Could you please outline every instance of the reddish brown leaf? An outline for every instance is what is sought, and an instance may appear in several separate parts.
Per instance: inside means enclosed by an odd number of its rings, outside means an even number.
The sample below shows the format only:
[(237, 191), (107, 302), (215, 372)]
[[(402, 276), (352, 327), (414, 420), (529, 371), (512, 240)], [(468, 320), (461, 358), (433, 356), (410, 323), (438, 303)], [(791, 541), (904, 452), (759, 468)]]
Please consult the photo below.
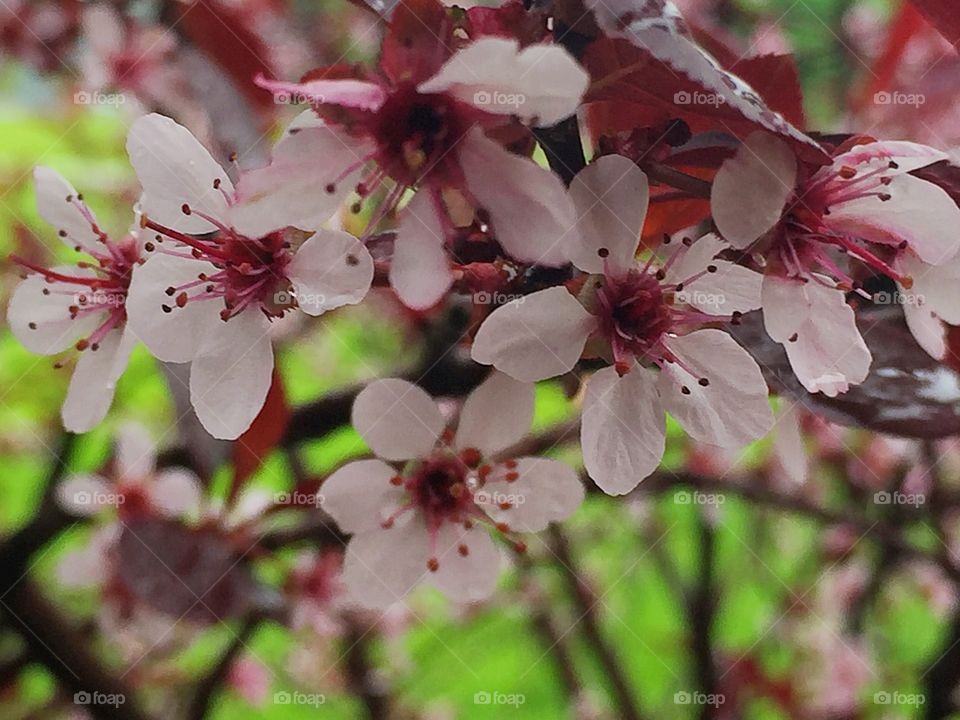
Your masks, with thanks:
[(238, 490), (249, 477), (259, 469), (265, 459), (279, 444), (289, 420), (290, 412), (281, 377), (275, 368), (271, 386), (263, 407), (247, 431), (233, 444), (233, 456), (235, 473), (234, 489)]
[(798, 69), (793, 55), (764, 55), (742, 59), (728, 69), (735, 73), (754, 88), (763, 99), (769, 108), (779, 113), (790, 123), (799, 128), (806, 127), (803, 98)]
[(956, 46), (960, 42), (960, 14), (955, 0), (912, 0), (913, 4), (923, 13), (946, 39)]

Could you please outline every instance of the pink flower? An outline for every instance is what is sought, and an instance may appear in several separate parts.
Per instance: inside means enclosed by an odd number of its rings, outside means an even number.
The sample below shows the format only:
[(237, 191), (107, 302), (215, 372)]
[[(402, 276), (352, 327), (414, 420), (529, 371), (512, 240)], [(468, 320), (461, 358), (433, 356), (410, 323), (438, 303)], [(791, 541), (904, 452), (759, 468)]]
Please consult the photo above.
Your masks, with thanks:
[(231, 665), (227, 679), (227, 684), (244, 700), (251, 705), (262, 706), (267, 700), (272, 680), (270, 670), (256, 658), (246, 654)]
[(155, 469), (156, 456), (154, 441), (142, 426), (131, 423), (122, 427), (118, 433), (115, 459), (112, 470), (107, 476), (96, 474), (73, 475), (66, 478), (57, 489), (57, 501), (64, 509), (74, 515), (87, 516), (94, 515), (113, 507), (123, 519), (145, 514), (154, 514), (174, 518), (199, 510), (202, 494), (198, 478), (191, 471), (180, 468)]
[(587, 74), (563, 48), (539, 43), (521, 49), (516, 41), (500, 37), (480, 37), (443, 60), (446, 49), (440, 41), (427, 57), (412, 50), (402, 73), (387, 71), (371, 79), (313, 79), (300, 84), (260, 81), (268, 90), (310, 100), (330, 118), (330, 108), (339, 108), (345, 117), (342, 128), (302, 117), (275, 149), (270, 166), (245, 177), (237, 186), (241, 199), (255, 203), (265, 191), (283, 199), (300, 222), (309, 222), (341, 201), (353, 189), (364, 199), (390, 179), (390, 189), (369, 228), (396, 208), (408, 189), (421, 190), (400, 212), (389, 281), (401, 300), (411, 308), (424, 309), (438, 302), (456, 278), (449, 246), (458, 227), (470, 226), (478, 210), (493, 229), (498, 243), (508, 255), (520, 261), (555, 265), (564, 262), (563, 244), (575, 220), (559, 178), (530, 159), (510, 152), (483, 131), (508, 127), (516, 117), (535, 125), (551, 125), (575, 113), (589, 80)]
[[(762, 297), (765, 328), (772, 339), (784, 345), (795, 374), (808, 390), (833, 396), (866, 379), (872, 358), (857, 328), (852, 310), (845, 302), (844, 291), (855, 289), (870, 298), (842, 265), (852, 259), (908, 288), (914, 281), (904, 270), (916, 269), (904, 256), (908, 254), (929, 265), (939, 265), (953, 258), (960, 247), (953, 231), (960, 220), (960, 210), (943, 189), (908, 173), (947, 158), (945, 154), (925, 146), (906, 142), (878, 142), (857, 146), (836, 156), (832, 164), (803, 179), (790, 147), (771, 135), (755, 133), (724, 163), (714, 180), (711, 203), (717, 229), (734, 247), (762, 252), (767, 261)], [(925, 347), (935, 347), (935, 341), (924, 338)]]
[(50, 168), (38, 167), (34, 171), (38, 213), (55, 228), (66, 245), (90, 257), (74, 265), (44, 269), (18, 257), (13, 260), (32, 273), (16, 288), (8, 308), (8, 321), (15, 336), (30, 351), (43, 355), (55, 355), (75, 347), (79, 355), (62, 410), (64, 426), (72, 432), (87, 432), (104, 418), (112, 403), (116, 382), (125, 370), (136, 338), (127, 328), (126, 301), (132, 270), (140, 260), (143, 245), (134, 231), (117, 241), (111, 240), (98, 226), (96, 218), (70, 183)]
[(571, 372), (587, 348), (610, 365), (596, 372), (587, 383), (581, 438), (586, 469), (599, 486), (609, 494), (627, 493), (658, 466), (665, 447), (665, 412), (670, 412), (695, 440), (724, 447), (738, 447), (765, 435), (773, 423), (766, 387), (756, 362), (724, 331), (703, 326), (732, 319), (759, 306), (760, 275), (716, 257), (727, 245), (711, 234), (688, 246), (683, 244), (658, 268), (654, 256), (642, 264), (635, 259), (648, 201), (647, 176), (625, 157), (610, 155), (595, 161), (575, 177), (569, 192), (580, 216), (579, 245), (573, 248), (570, 260), (589, 275), (577, 297), (561, 286), (533, 293), (496, 309), (481, 326), (473, 344), (473, 358), (527, 382)]
[(312, 316), (363, 300), (373, 279), (373, 261), (363, 244), (345, 232), (314, 228), (313, 233), (292, 229), (282, 202), (259, 202), (255, 215), (237, 197), (229, 177), (189, 131), (168, 118), (153, 113), (135, 122), (128, 139), (128, 152), (143, 187), (143, 226), (156, 234), (146, 248), (154, 254), (134, 275), (128, 308), (135, 331), (157, 358), (169, 362), (191, 362), (190, 385), (192, 403), (204, 427), (217, 438), (234, 439), (247, 429), (263, 405), (271, 381), (274, 359), (269, 333), (270, 321), (298, 308)]
[[(465, 400), (456, 433), (445, 432), (445, 421), (437, 404), (420, 388), (400, 379), (375, 380), (358, 395), (353, 408), (353, 424), (379, 459), (353, 461), (336, 472), (322, 485), (323, 505), (344, 531), (354, 533), (346, 552), (343, 575), (346, 588), (362, 606), (386, 608), (423, 583), (431, 583), (454, 600), (464, 602), (484, 599), (493, 592), (500, 568), (500, 555), (489, 533), (491, 527), (503, 534), (540, 531), (574, 512), (583, 499), (583, 488), (572, 468), (557, 461), (533, 457), (501, 459), (502, 452), (522, 438), (529, 429), (533, 410), (533, 387), (495, 372)], [(404, 463), (399, 471), (387, 462)]]

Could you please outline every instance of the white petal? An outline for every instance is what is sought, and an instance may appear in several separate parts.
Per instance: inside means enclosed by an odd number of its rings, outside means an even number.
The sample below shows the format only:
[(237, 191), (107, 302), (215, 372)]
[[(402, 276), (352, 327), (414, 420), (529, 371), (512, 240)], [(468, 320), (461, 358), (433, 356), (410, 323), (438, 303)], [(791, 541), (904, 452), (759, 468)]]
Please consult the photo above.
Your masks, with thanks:
[[(13, 334), (31, 352), (43, 355), (53, 355), (71, 347), (81, 338), (87, 336), (106, 319), (107, 313), (95, 313), (73, 320), (70, 316), (69, 307), (78, 304), (77, 297), (73, 292), (83, 292), (84, 286), (59, 282), (50, 283), (39, 275), (31, 275), (17, 286), (8, 305), (7, 318)], [(72, 275), (87, 275), (82, 269), (68, 267), (56, 267), (54, 271)]]
[(588, 337), (596, 327), (595, 318), (561, 285), (516, 299), (496, 309), (480, 326), (473, 343), (472, 356), (476, 362), (493, 366), (522, 382), (532, 382), (563, 374), (571, 370), (580, 358)]
[[(264, 168), (246, 172), (239, 179), (237, 189), (237, 204), (231, 210), (231, 219), (237, 228), (252, 236), (262, 235), (274, 229), (278, 221), (306, 230), (316, 229), (332, 217), (355, 187), (363, 169), (363, 159), (371, 153), (368, 145), (330, 127), (306, 127), (298, 120), (298, 127), (293, 128), (273, 149), (270, 164)], [(343, 176), (354, 165), (356, 169)]]
[(436, 211), (427, 192), (422, 191), (417, 193), (401, 214), (394, 244), (394, 252), (389, 271), (390, 284), (403, 304), (410, 308), (420, 310), (430, 308), (441, 299), (450, 287), (454, 279), (445, 248), (444, 233)]
[(552, 125), (575, 113), (590, 78), (566, 50), (556, 45), (534, 44), (520, 50), (517, 40), (495, 37), (484, 37), (459, 50), (444, 64), (436, 75), (419, 86), (418, 91), (424, 93), (446, 92), (489, 113), (516, 116), (542, 126)]
[(599, 371), (588, 380), (584, 402), (581, 435), (584, 463), (589, 475), (605, 493), (615, 495), (627, 493), (658, 467), (664, 451), (666, 427), (665, 416), (656, 387), (656, 374), (636, 365), (626, 376), (620, 377), (612, 366)]
[[(662, 402), (666, 410), (677, 419), (690, 436), (703, 442), (723, 447), (740, 447), (767, 434), (773, 424), (773, 415), (768, 400), (767, 386), (755, 360), (725, 332), (717, 329), (703, 329), (681, 337), (669, 338), (668, 347), (694, 375), (674, 363), (668, 364), (660, 374), (658, 386)], [(710, 383), (704, 387), (698, 382), (704, 378)], [(683, 386), (689, 390), (689, 394), (682, 393)]]
[(786, 202), (794, 190), (797, 173), (797, 164), (793, 152), (788, 145), (774, 136), (763, 132), (756, 132), (747, 138), (733, 157), (724, 162), (714, 179), (711, 196), (711, 208), (715, 224), (723, 237), (737, 248), (745, 248), (765, 233), (779, 221)]
[(357, 238), (343, 231), (321, 229), (303, 243), (292, 259), (287, 269), (287, 274), (295, 287), (299, 306), (304, 312), (315, 316), (339, 307), (358, 303), (366, 296), (374, 276), (374, 262), (367, 249)]
[(37, 166), (34, 171), (37, 211), (42, 218), (60, 233), (66, 233), (66, 237), (61, 236), (65, 243), (72, 248), (77, 245), (92, 249), (97, 245), (99, 237), (81, 211), (80, 206), (86, 207), (78, 198), (78, 194), (74, 187), (58, 173), (49, 167)]
[(907, 325), (917, 343), (932, 357), (942, 360), (946, 356), (947, 348), (947, 335), (946, 326), (928, 305), (920, 305), (912, 303), (904, 303), (903, 308), (904, 314)]
[(904, 309), (911, 305), (929, 310), (951, 325), (960, 325), (960, 258), (955, 258), (948, 262), (940, 265), (931, 265), (923, 262), (910, 253), (903, 253), (899, 260), (899, 269), (913, 279), (913, 287), (908, 291), (900, 289), (905, 298)]
[(85, 545), (63, 556), (56, 569), (56, 576), (59, 582), (67, 587), (74, 588), (101, 586), (109, 580), (112, 568), (109, 555), (117, 539), (120, 527), (117, 522), (97, 528)]
[[(481, 507), (497, 522), (505, 523), (515, 532), (539, 532), (545, 529), (549, 523), (562, 521), (574, 513), (583, 501), (585, 492), (578, 475), (570, 466), (559, 461), (536, 457), (518, 458), (514, 470), (520, 477), (512, 482), (501, 481), (487, 484), (484, 489), (489, 495), (490, 503)], [(507, 509), (502, 508), (496, 498), (504, 498), (512, 505)]]
[(569, 247), (576, 241), (575, 216), (573, 206), (560, 179), (550, 171), (540, 167), (532, 160), (509, 152), (500, 145), (484, 136), (481, 130), (474, 127), (460, 145), (460, 161), (469, 190), (490, 216), (498, 241), (508, 254), (519, 260), (546, 265), (561, 265), (569, 260)]
[(142, 481), (152, 474), (155, 468), (156, 456), (156, 443), (147, 429), (138, 422), (126, 422), (118, 429), (116, 441), (116, 453), (117, 473), (120, 478), (126, 481)]
[(376, 529), (402, 503), (405, 493), (404, 488), (393, 485), (390, 481), (398, 472), (378, 458), (351, 462), (340, 468), (324, 481), (320, 490), (323, 509), (328, 512), (344, 532), (357, 533)]
[(809, 392), (821, 392), (830, 397), (847, 391), (850, 385), (862, 382), (868, 374), (872, 357), (856, 325), (854, 312), (846, 302), (843, 292), (812, 281), (805, 283), (769, 276), (764, 277), (762, 295), (765, 328), (772, 339), (784, 345), (794, 373)]
[(529, 430), (532, 422), (534, 407), (534, 386), (530, 383), (522, 383), (503, 373), (495, 371), (466, 398), (461, 413), (455, 444), (458, 449), (476, 448), (486, 457), (518, 443)]
[[(141, 201), (142, 212), (149, 218), (160, 224), (185, 233), (200, 234), (214, 231), (215, 227), (196, 214), (186, 215), (181, 208), (185, 204), (220, 221), (227, 219), (228, 204), (224, 194), (232, 194), (233, 186), (227, 174), (189, 130), (167, 117), (154, 113), (140, 118), (132, 125), (127, 141), (128, 155), (144, 191)], [(219, 180), (219, 189), (214, 187), (214, 180)]]
[(70, 382), (61, 413), (65, 428), (71, 432), (78, 433), (88, 432), (101, 422), (109, 410), (113, 400), (116, 383), (127, 367), (130, 355), (136, 344), (136, 337), (125, 328), (117, 328), (109, 332), (100, 342), (97, 350), (88, 349), (81, 352)]
[(409, 382), (398, 379), (384, 379), (372, 382), (357, 395), (352, 412), (352, 423), (376, 455), (387, 460), (408, 460), (429, 454), (445, 426), (445, 422), (436, 403), (424, 390)]
[(72, 515), (83, 516), (89, 516), (97, 514), (101, 509), (109, 505), (108, 498), (115, 490), (113, 485), (99, 475), (71, 475), (59, 484), (56, 490), (56, 499), (61, 508)]
[(884, 189), (892, 198), (886, 202), (876, 197), (866, 197), (834, 205), (825, 219), (829, 226), (872, 241), (895, 245), (906, 239), (913, 251), (926, 262), (937, 266), (956, 256), (960, 243), (955, 229), (960, 226), (960, 209), (943, 189), (934, 184), (909, 175), (897, 175)]
[[(743, 313), (759, 308), (761, 304), (762, 275), (749, 269), (727, 261), (713, 259), (717, 254), (729, 246), (713, 233), (702, 236), (687, 249), (677, 251), (682, 253), (667, 272), (667, 281), (671, 283), (684, 282), (684, 289), (677, 294), (678, 301), (688, 304), (706, 313), (714, 315), (727, 315), (737, 311)], [(714, 266), (716, 271), (707, 273), (692, 282), (688, 279), (704, 271), (709, 266)]]
[(115, 9), (107, 4), (92, 4), (83, 6), (81, 21), (84, 40), (89, 43), (101, 62), (105, 63), (115, 60), (111, 56), (122, 51), (126, 32), (122, 22)]
[[(428, 572), (424, 580), (435, 586), (453, 601), (462, 603), (479, 601), (487, 598), (494, 593), (501, 566), (501, 555), (486, 529), (477, 524), (467, 531), (462, 525), (443, 523), (438, 530), (432, 551), (439, 563), (437, 572)], [(462, 554), (464, 548), (467, 554)]]
[[(186, 362), (193, 359), (205, 336), (220, 322), (219, 313), (223, 306), (221, 301), (214, 299), (190, 302), (180, 309), (166, 292), (169, 287), (177, 287), (197, 280), (200, 274), (212, 275), (219, 271), (212, 264), (190, 258), (182, 258), (158, 252), (148, 258), (144, 264), (135, 268), (127, 299), (128, 326), (157, 359), (167, 362)], [(174, 308), (168, 313), (163, 311), (163, 306)]]
[[(906, 141), (880, 141), (856, 146), (847, 152), (834, 158), (831, 166), (822, 172), (835, 174), (838, 169), (845, 166), (869, 165), (884, 170), (886, 175), (905, 174), (949, 158), (948, 154), (925, 145)], [(897, 169), (889, 168), (890, 161), (896, 161)], [(862, 168), (861, 172), (870, 168)]]
[(190, 373), (190, 390), (191, 402), (202, 425), (214, 437), (220, 439), (236, 439), (248, 428), (262, 408), (271, 383), (274, 361), (272, 345), (267, 328), (268, 323), (257, 308), (249, 308), (221, 325), (220, 331), (206, 336), (197, 356), (192, 362)]
[(409, 522), (399, 523), (388, 529), (379, 529), (355, 535), (347, 546), (342, 577), (352, 598), (361, 605), (373, 608), (384, 609), (401, 600), (417, 586), (428, 572), (426, 565), (429, 549), (429, 535), (421, 519), (413, 518)]
[(202, 492), (199, 480), (194, 473), (183, 468), (168, 468), (158, 472), (149, 489), (150, 500), (153, 507), (167, 517), (178, 518), (198, 510), (201, 504)]
[[(633, 266), (649, 201), (649, 187), (646, 175), (633, 161), (618, 155), (607, 155), (596, 160), (578, 173), (572, 182), (569, 191), (577, 215), (578, 229), (574, 236), (580, 242), (574, 243), (570, 259), (578, 267), (588, 273), (603, 273), (606, 265), (618, 270), (627, 270)], [(606, 264), (600, 252), (605, 250)]]
[(777, 415), (772, 435), (773, 439), (773, 449), (776, 457), (782, 469), (793, 482), (800, 484), (806, 480), (808, 469), (808, 462), (801, 432), (800, 415), (794, 406), (785, 406)]
[(383, 103), (386, 98), (386, 92), (379, 84), (353, 79), (320, 79), (299, 83), (295, 83), (258, 79), (257, 84), (273, 93), (276, 101), (287, 104), (292, 102), (301, 103), (307, 102), (338, 105), (372, 111), (376, 111)]

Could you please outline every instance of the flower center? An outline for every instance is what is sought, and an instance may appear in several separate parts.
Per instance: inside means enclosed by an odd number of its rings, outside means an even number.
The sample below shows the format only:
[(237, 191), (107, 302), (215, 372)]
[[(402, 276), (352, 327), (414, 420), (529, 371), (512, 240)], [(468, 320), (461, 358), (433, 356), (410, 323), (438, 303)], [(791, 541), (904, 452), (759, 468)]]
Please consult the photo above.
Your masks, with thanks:
[(661, 340), (674, 324), (674, 319), (663, 288), (655, 275), (636, 269), (632, 269), (622, 276), (605, 275), (597, 292), (597, 301), (600, 307), (599, 318), (601, 331), (611, 344), (615, 358), (618, 363), (630, 356), (636, 360), (659, 357)]
[(467, 483), (468, 468), (456, 457), (444, 455), (436, 455), (417, 464), (407, 480), (407, 487), (412, 503), (421, 509), (428, 518), (440, 521), (446, 519), (455, 521), (471, 507), (473, 503), (471, 494), (468, 490)]
[(407, 83), (399, 86), (392, 91), (378, 113), (374, 131), (379, 149), (379, 165), (402, 186), (416, 185), (425, 175), (443, 169), (445, 158), (453, 159), (450, 152), (461, 135), (456, 100), (445, 94), (420, 94), (414, 85)]

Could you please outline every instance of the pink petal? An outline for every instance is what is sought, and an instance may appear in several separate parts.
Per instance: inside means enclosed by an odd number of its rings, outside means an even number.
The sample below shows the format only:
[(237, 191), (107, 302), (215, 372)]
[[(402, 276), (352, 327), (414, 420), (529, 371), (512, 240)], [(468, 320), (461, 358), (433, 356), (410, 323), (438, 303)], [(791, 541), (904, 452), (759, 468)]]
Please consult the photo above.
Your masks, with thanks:
[[(209, 263), (191, 258), (182, 258), (158, 252), (148, 258), (144, 264), (134, 269), (126, 306), (129, 328), (159, 360), (167, 362), (187, 362), (193, 359), (205, 336), (214, 331), (222, 324), (219, 313), (223, 306), (219, 300), (190, 301), (183, 308), (175, 307), (166, 291), (170, 287), (177, 287), (196, 281), (200, 274), (212, 275), (218, 272), (217, 268)], [(172, 312), (163, 312), (163, 305), (173, 308)]]
[(37, 166), (34, 171), (37, 210), (40, 216), (58, 232), (65, 243), (72, 249), (78, 245), (87, 249), (96, 248), (99, 239), (90, 222), (81, 211), (79, 206), (87, 207), (78, 199), (78, 194), (74, 187), (58, 173), (49, 167)]
[(191, 402), (202, 425), (214, 438), (231, 440), (237, 438), (248, 428), (263, 406), (271, 383), (274, 361), (272, 345), (268, 332), (268, 322), (257, 308), (250, 308), (222, 323), (218, 331), (208, 334), (191, 365), (190, 376), (190, 392)]
[(450, 287), (454, 279), (445, 247), (444, 233), (435, 209), (428, 193), (422, 191), (417, 193), (400, 215), (389, 274), (390, 284), (403, 304), (412, 309), (421, 310), (430, 308), (440, 301)]
[(70, 514), (83, 517), (95, 515), (106, 507), (110, 507), (109, 499), (116, 494), (114, 485), (99, 475), (90, 474), (86, 475), (70, 475), (56, 487), (56, 498), (58, 505)]
[(806, 480), (808, 469), (808, 461), (801, 431), (800, 416), (795, 407), (785, 405), (777, 415), (772, 434), (773, 440), (773, 449), (779, 464), (790, 480), (799, 485)]
[(906, 239), (913, 251), (925, 262), (935, 265), (943, 263), (955, 256), (960, 246), (956, 231), (960, 224), (960, 210), (948, 194), (938, 186), (909, 175), (897, 175), (884, 189), (892, 198), (885, 202), (876, 197), (866, 197), (834, 205), (826, 219), (830, 227), (876, 242), (895, 245)]
[(199, 512), (202, 496), (200, 481), (194, 473), (183, 468), (168, 468), (158, 472), (149, 488), (150, 501), (154, 508), (164, 515), (171, 518), (180, 518), (188, 514)]
[(563, 374), (571, 370), (580, 358), (588, 337), (596, 327), (594, 318), (562, 285), (524, 296), (497, 308), (481, 325), (474, 340), (472, 356), (476, 362), (493, 366), (520, 381), (531, 382)]
[(595, 373), (588, 382), (584, 401), (581, 440), (585, 466), (589, 475), (606, 494), (616, 495), (626, 494), (658, 467), (664, 451), (666, 427), (665, 416), (657, 390), (656, 374), (636, 365), (626, 376), (620, 377), (612, 366)]
[(774, 136), (763, 132), (756, 132), (748, 137), (733, 157), (724, 162), (714, 179), (711, 196), (711, 205), (714, 221), (723, 238), (737, 248), (745, 248), (763, 235), (778, 222), (788, 199), (794, 191), (797, 173), (797, 164), (793, 152), (787, 144)]
[[(484, 488), (491, 502), (482, 507), (495, 521), (508, 524), (511, 530), (519, 532), (539, 532), (545, 529), (549, 523), (562, 521), (574, 513), (583, 501), (585, 492), (578, 475), (569, 465), (555, 460), (536, 457), (518, 458), (514, 472), (518, 473), (518, 479), (512, 482), (501, 481), (488, 483)], [(507, 509), (502, 509), (498, 498), (504, 498), (512, 505)]]
[[(669, 363), (660, 374), (658, 385), (661, 400), (667, 411), (677, 419), (689, 435), (700, 441), (723, 447), (740, 447), (765, 436), (773, 425), (773, 415), (769, 405), (767, 386), (754, 359), (725, 332), (717, 329), (704, 329), (679, 337), (669, 338), (668, 347), (694, 375), (681, 368), (679, 363)], [(699, 383), (704, 378), (709, 384), (704, 386)], [(681, 392), (685, 386), (689, 394)]]
[(384, 609), (406, 597), (424, 578), (428, 572), (426, 564), (430, 544), (427, 530), (420, 517), (413, 517), (404, 522), (398, 522), (388, 529), (379, 529), (357, 534), (352, 538), (347, 547), (344, 561), (343, 580), (352, 599), (359, 604), (371, 608)]
[(323, 509), (330, 514), (344, 532), (359, 533), (374, 530), (402, 504), (405, 490), (392, 484), (391, 480), (398, 472), (379, 459), (353, 461), (340, 468), (324, 481), (320, 491)]
[[(71, 293), (75, 290), (82, 293), (84, 286), (62, 283), (49, 283), (39, 275), (31, 275), (17, 286), (8, 304), (7, 317), (11, 330), (21, 344), (33, 353), (44, 355), (52, 355), (72, 347), (79, 339), (88, 335), (107, 318), (107, 313), (94, 313), (75, 320), (71, 319), (69, 307), (77, 304), (77, 296)], [(67, 266), (52, 268), (56, 272), (78, 276), (90, 275), (92, 271)]]
[(359, 180), (364, 162), (371, 150), (367, 143), (353, 138), (333, 128), (315, 125), (315, 117), (310, 111), (296, 119), (282, 139), (273, 148), (269, 166), (246, 172), (239, 179), (237, 189), (237, 204), (230, 210), (232, 223), (247, 235), (258, 236), (280, 227), (292, 226), (307, 230), (317, 229), (334, 215)]
[[(677, 294), (677, 300), (712, 315), (727, 315), (737, 312), (743, 313), (759, 308), (761, 304), (761, 287), (763, 278), (761, 274), (727, 261), (714, 259), (716, 255), (729, 246), (712, 232), (695, 241), (689, 248), (676, 251), (682, 253), (667, 272), (667, 281), (671, 283), (684, 283), (684, 289)], [(714, 265), (716, 272), (707, 272), (694, 280), (690, 281), (709, 267)]]
[(529, 432), (534, 410), (534, 386), (529, 383), (522, 383), (503, 373), (495, 371), (466, 398), (460, 416), (455, 445), (458, 449), (477, 448), (486, 458), (519, 442)]
[(283, 104), (323, 103), (372, 111), (376, 111), (386, 99), (386, 92), (380, 85), (355, 79), (342, 79), (328, 80), (320, 79), (299, 83), (277, 81), (259, 77), (256, 81), (257, 85), (273, 93), (275, 100)]
[(905, 300), (904, 309), (913, 306), (929, 310), (951, 325), (960, 325), (960, 256), (940, 265), (930, 265), (920, 260), (911, 253), (901, 253), (899, 260), (899, 270), (913, 279), (913, 287), (909, 290), (900, 289)]
[[(182, 208), (186, 203), (192, 210), (200, 212), (220, 221), (226, 221), (228, 209), (227, 197), (233, 193), (233, 185), (227, 174), (189, 130), (167, 117), (153, 113), (138, 119), (131, 128), (127, 140), (128, 155), (144, 191), (141, 201), (143, 214), (160, 224), (186, 233), (199, 234), (215, 231), (215, 227), (195, 213), (190, 215), (184, 214)], [(214, 185), (214, 181), (219, 181), (219, 190)]]
[(396, 379), (385, 379), (372, 382), (357, 395), (352, 412), (352, 423), (376, 455), (387, 460), (406, 460), (424, 456), (431, 451), (445, 426), (445, 422), (435, 401), (421, 388), (404, 380)]
[(125, 328), (118, 328), (109, 332), (100, 342), (97, 350), (88, 349), (81, 352), (70, 382), (61, 413), (64, 427), (71, 432), (82, 433), (90, 431), (104, 419), (112, 404), (117, 381), (126, 369), (130, 355), (137, 342), (136, 337)]
[(926, 351), (930, 356), (940, 360), (945, 358), (947, 351), (947, 331), (946, 326), (929, 305), (920, 305), (908, 303), (903, 305), (903, 309), (906, 323), (918, 345)]
[(445, 92), (488, 113), (520, 117), (524, 120), (542, 126), (553, 125), (575, 113), (589, 82), (589, 76), (567, 51), (556, 45), (536, 44), (520, 49), (517, 40), (497, 37), (483, 37), (459, 50), (444, 64), (436, 75), (418, 86), (420, 93)]
[(501, 568), (501, 555), (486, 529), (477, 524), (468, 530), (461, 525), (443, 523), (436, 534), (431, 556), (437, 558), (439, 565), (436, 571), (427, 573), (424, 580), (437, 588), (453, 601), (463, 603), (484, 600), (493, 594)]
[[(905, 141), (881, 141), (857, 146), (845, 153), (834, 158), (830, 167), (822, 172), (835, 172), (840, 168), (846, 166), (858, 166), (863, 164), (885, 169), (889, 175), (909, 173), (932, 164), (950, 158), (947, 153), (922, 144)], [(897, 163), (897, 168), (888, 168), (891, 161)]]
[(474, 128), (460, 144), (460, 160), (469, 191), (489, 214), (499, 243), (513, 257), (519, 260), (545, 265), (561, 265), (569, 260), (569, 248), (574, 241), (576, 220), (573, 206), (560, 179), (530, 159), (509, 152), (496, 142), (487, 138), (480, 129)]
[(765, 329), (772, 339), (784, 345), (794, 373), (809, 392), (821, 392), (830, 397), (847, 391), (850, 385), (862, 382), (868, 374), (872, 357), (856, 325), (854, 312), (846, 302), (844, 293), (812, 281), (804, 283), (768, 275), (764, 279), (762, 294)]
[(303, 243), (293, 257), (287, 269), (287, 274), (295, 288), (300, 309), (310, 315), (316, 316), (335, 308), (359, 303), (366, 295), (374, 277), (374, 264), (369, 252), (357, 238), (343, 231), (321, 229)]
[(649, 201), (648, 177), (630, 159), (617, 155), (607, 155), (596, 160), (579, 172), (572, 182), (569, 191), (577, 216), (578, 229), (573, 236), (581, 242), (572, 244), (571, 259), (576, 266), (588, 273), (602, 273), (606, 267), (625, 271), (633, 266)]

